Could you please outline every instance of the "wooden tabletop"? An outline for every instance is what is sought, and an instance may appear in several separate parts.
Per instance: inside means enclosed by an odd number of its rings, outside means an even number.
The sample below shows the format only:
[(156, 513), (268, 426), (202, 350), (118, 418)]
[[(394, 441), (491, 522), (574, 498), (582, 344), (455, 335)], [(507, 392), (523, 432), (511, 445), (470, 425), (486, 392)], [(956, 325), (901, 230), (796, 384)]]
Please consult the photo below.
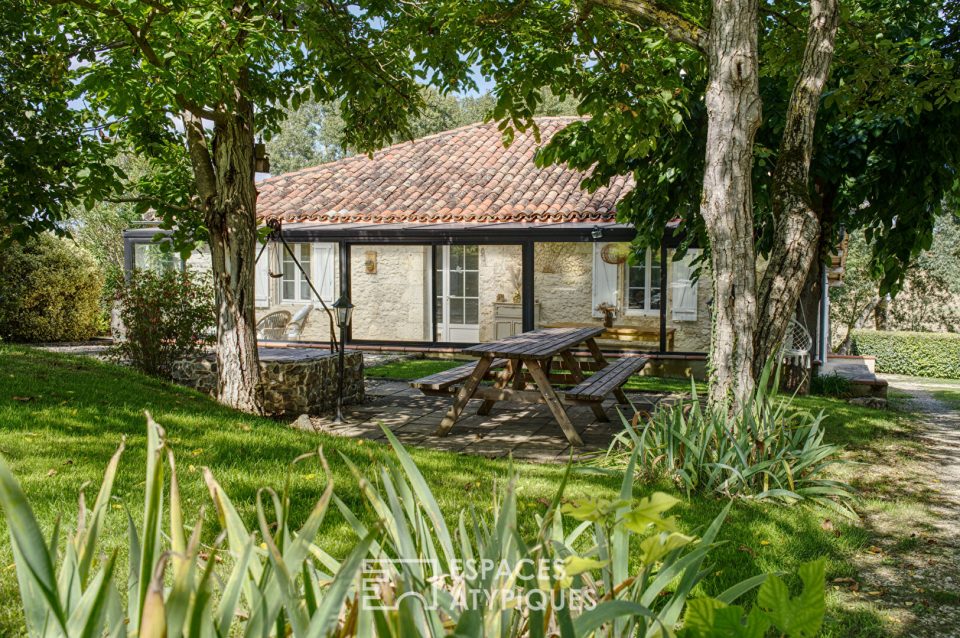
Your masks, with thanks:
[(518, 334), (499, 340), (475, 345), (464, 349), (464, 353), (477, 356), (489, 355), (508, 358), (526, 358), (543, 359), (555, 356), (591, 338), (597, 337), (604, 332), (604, 328), (599, 326), (583, 328), (546, 328)]

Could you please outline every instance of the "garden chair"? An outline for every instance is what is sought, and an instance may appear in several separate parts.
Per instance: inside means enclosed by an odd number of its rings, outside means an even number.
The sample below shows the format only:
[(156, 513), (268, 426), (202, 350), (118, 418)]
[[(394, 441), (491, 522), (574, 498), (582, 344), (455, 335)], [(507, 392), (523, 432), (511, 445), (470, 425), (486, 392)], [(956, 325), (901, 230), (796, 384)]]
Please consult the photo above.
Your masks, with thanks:
[(263, 340), (283, 340), (287, 326), (291, 319), (291, 312), (284, 310), (279, 310), (266, 315), (257, 322), (256, 327), (257, 338)]
[(314, 304), (307, 304), (295, 313), (289, 322), (286, 327), (286, 338), (290, 340), (299, 340), (308, 317), (311, 312), (314, 308)]
[(813, 346), (813, 341), (812, 337), (805, 327), (795, 319), (791, 319), (788, 325), (787, 331), (781, 351), (781, 360), (785, 363), (803, 367), (805, 369), (810, 368), (810, 352)]

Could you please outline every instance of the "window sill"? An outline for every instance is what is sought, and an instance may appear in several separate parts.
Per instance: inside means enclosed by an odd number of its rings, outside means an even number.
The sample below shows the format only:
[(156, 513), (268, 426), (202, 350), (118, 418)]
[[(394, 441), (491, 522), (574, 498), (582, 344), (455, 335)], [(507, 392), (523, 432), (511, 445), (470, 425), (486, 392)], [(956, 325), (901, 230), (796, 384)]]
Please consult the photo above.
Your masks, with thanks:
[(627, 310), (624, 314), (624, 316), (631, 317), (655, 317), (659, 316), (660, 312), (659, 310), (639, 310), (636, 309), (632, 310)]

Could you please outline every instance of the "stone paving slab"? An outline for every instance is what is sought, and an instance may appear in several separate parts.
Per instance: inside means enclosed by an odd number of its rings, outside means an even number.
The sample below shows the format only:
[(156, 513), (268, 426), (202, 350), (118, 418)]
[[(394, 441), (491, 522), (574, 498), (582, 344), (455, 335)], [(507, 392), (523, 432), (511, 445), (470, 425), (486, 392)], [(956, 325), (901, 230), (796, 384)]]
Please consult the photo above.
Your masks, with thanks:
[[(471, 400), (452, 431), (445, 437), (436, 437), (434, 433), (452, 403), (452, 397), (426, 396), (403, 381), (366, 380), (366, 403), (345, 409), (345, 424), (335, 425), (330, 417), (310, 417), (313, 430), (335, 435), (376, 440), (385, 439), (379, 424), (387, 425), (404, 445), (496, 458), (512, 457), (519, 460), (542, 463), (566, 463), (572, 449), (546, 405), (497, 404), (489, 415), (483, 416), (476, 413), (482, 402), (478, 400)], [(585, 446), (573, 449), (574, 459), (604, 453), (615, 435), (623, 429), (613, 401), (603, 403), (610, 422), (597, 422), (591, 410), (585, 406), (570, 406), (567, 411)], [(676, 400), (674, 396), (661, 393), (627, 393), (638, 409), (649, 410), (661, 402)]]

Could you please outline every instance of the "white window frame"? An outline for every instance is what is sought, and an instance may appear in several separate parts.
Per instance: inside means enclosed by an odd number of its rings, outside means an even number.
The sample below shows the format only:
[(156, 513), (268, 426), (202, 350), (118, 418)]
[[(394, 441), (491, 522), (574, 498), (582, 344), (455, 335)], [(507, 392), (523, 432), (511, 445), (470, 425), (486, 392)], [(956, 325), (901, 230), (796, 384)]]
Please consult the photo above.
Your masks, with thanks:
[[(337, 243), (309, 242), (287, 244), (307, 272), (314, 287), (323, 297), (323, 301), (328, 305), (332, 304), (337, 293), (337, 271), (336, 264), (339, 247)], [(293, 264), (294, 297), (284, 297), (284, 277), (277, 278), (277, 293), (275, 298), (280, 305), (299, 305), (318, 302), (319, 298), (310, 289), (305, 297), (302, 289), (306, 282), (303, 273)], [(280, 251), (280, 261), (281, 273), (290, 256), (282, 244), (277, 244), (274, 249)], [(309, 264), (303, 264), (303, 246), (308, 252)]]
[[(659, 316), (660, 308), (651, 308), (652, 298), (652, 268), (654, 256), (658, 251), (650, 249), (644, 249), (644, 308), (630, 308), (630, 281), (631, 269), (640, 264), (630, 264), (629, 261), (625, 263), (621, 275), (624, 302), (623, 309), (626, 316)], [(663, 289), (660, 289), (660, 301), (661, 305), (665, 302)], [(658, 279), (655, 285), (659, 288), (661, 283)]]
[[(279, 277), (279, 296), (280, 304), (286, 305), (308, 303), (315, 301), (314, 295), (309, 290), (307, 295), (303, 296), (303, 287), (306, 283), (303, 273), (292, 260), (290, 252), (296, 257), (302, 267), (310, 272), (312, 277), (313, 269), (313, 253), (310, 243), (293, 243), (289, 244), (290, 253), (281, 245), (277, 247), (281, 252), (280, 258), (281, 274), (285, 271), (286, 264), (290, 262), (293, 269), (294, 297), (285, 296), (285, 285), (289, 280), (284, 276)], [(306, 247), (309, 260), (308, 265), (303, 263), (303, 251)]]

